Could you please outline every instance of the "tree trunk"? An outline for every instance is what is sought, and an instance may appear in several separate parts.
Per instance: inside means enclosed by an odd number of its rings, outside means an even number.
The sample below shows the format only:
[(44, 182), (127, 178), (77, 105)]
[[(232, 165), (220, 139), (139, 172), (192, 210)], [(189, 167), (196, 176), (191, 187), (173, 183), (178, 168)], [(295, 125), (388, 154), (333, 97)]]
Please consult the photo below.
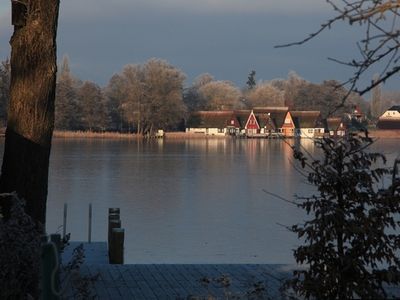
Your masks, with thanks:
[(36, 220), (45, 223), (49, 159), (54, 122), (54, 108), (56, 73), (56, 38), (59, 4), (59, 0), (27, 0), (25, 4), (12, 1), (14, 32), (10, 42), (11, 46), (11, 74), (10, 97), (2, 170), (0, 181), (0, 192), (9, 192), (16, 191), (19, 196), (26, 200), (26, 211)]

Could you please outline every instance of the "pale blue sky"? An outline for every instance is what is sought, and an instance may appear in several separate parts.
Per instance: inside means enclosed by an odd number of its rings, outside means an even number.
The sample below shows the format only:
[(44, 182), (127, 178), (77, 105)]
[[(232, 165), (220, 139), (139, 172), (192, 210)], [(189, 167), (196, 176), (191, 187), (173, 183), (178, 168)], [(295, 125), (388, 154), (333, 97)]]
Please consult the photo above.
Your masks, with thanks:
[[(249, 72), (253, 69), (257, 72), (256, 78), (266, 80), (285, 77), (290, 70), (294, 70), (301, 76), (313, 82), (320, 82), (326, 79), (344, 80), (351, 75), (351, 70), (327, 60), (327, 56), (343, 59), (352, 58), (356, 53), (353, 41), (361, 36), (359, 28), (340, 25), (303, 46), (283, 49), (273, 49), (274, 45), (301, 39), (311, 32), (319, 28), (319, 24), (332, 14), (331, 8), (322, 0), (127, 0), (65, 0), (61, 2), (59, 22), (58, 42), (59, 58), (66, 54), (70, 57), (72, 71), (80, 78), (92, 80), (101, 85), (105, 85), (112, 74), (120, 71), (123, 65), (130, 63), (141, 63), (152, 57), (156, 57), (165, 59), (187, 73), (187, 85), (199, 74), (207, 72), (222, 80), (230, 80), (242, 87), (245, 83)], [(0, 59), (7, 57), (9, 52), (8, 42), (11, 34), (9, 3), (0, 3)], [(386, 88), (394, 90), (399, 83), (398, 76), (388, 83)]]

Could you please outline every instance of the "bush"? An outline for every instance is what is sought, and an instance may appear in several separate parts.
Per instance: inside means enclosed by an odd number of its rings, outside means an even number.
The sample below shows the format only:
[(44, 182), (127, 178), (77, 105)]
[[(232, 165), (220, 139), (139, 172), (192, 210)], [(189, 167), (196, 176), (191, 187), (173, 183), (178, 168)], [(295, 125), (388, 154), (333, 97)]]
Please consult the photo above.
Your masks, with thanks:
[[(367, 147), (373, 142), (367, 135), (364, 137), (352, 135), (338, 140), (327, 138), (315, 142), (322, 151), (322, 159), (311, 159), (293, 147), (295, 159), (299, 161), (306, 174), (309, 183), (317, 187), (318, 192), (309, 197), (297, 197), (297, 206), (305, 211), (310, 218), (302, 224), (293, 225), (290, 229), (305, 243), (294, 251), (295, 262), (306, 265), (305, 269), (294, 271), (294, 277), (286, 284), (298, 295), (308, 298), (324, 299), (379, 298), (388, 298), (385, 286), (400, 284), (400, 261), (398, 256), (400, 245), (400, 235), (395, 231), (399, 229), (400, 195), (400, 184), (396, 177), (398, 160), (392, 169), (385, 167), (386, 159), (382, 154), (367, 151)], [(391, 184), (387, 188), (379, 189), (385, 180), (391, 178)]]
[(11, 194), (0, 194), (0, 203), (11, 203), (10, 209), (7, 215), (7, 218), (0, 214), (0, 299), (24, 299), (30, 296), (36, 298), (38, 295), (38, 285), (40, 265), (40, 249), (41, 242), (40, 237), (43, 231), (40, 225), (34, 222), (30, 216), (25, 213), (24, 208), (24, 202), (17, 197), (14, 193)]

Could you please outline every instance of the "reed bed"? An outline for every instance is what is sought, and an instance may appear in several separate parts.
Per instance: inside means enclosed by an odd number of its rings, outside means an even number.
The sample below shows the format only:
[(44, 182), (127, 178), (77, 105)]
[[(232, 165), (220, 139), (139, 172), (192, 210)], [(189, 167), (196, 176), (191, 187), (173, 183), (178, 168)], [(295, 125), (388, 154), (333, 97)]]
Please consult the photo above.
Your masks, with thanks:
[(400, 130), (369, 130), (369, 136), (374, 138), (378, 138), (391, 139), (391, 138), (395, 139), (399, 139), (400, 137)]
[(136, 134), (130, 133), (108, 132), (104, 132), (82, 131), (54, 131), (53, 133), (53, 137), (58, 138), (97, 138), (118, 139), (138, 139), (143, 137), (144, 136)]

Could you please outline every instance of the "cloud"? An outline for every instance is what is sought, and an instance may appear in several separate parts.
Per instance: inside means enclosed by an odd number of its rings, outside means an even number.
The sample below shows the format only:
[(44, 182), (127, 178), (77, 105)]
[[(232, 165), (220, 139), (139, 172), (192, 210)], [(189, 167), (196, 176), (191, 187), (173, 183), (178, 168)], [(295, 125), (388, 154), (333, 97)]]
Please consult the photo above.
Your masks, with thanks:
[(10, 48), (8, 43), (12, 33), (12, 30), (10, 12), (4, 5), (0, 6), (0, 60), (1, 60), (9, 55)]
[(281, 14), (288, 15), (311, 14), (331, 10), (325, 1), (317, 0), (220, 0), (116, 0), (112, 1), (106, 0), (69, 0), (61, 3), (61, 13), (70, 17), (84, 17), (92, 19), (99, 16), (108, 17), (120, 14), (122, 15), (133, 14), (144, 10), (149, 12), (158, 13), (180, 13), (211, 14), (252, 13)]

